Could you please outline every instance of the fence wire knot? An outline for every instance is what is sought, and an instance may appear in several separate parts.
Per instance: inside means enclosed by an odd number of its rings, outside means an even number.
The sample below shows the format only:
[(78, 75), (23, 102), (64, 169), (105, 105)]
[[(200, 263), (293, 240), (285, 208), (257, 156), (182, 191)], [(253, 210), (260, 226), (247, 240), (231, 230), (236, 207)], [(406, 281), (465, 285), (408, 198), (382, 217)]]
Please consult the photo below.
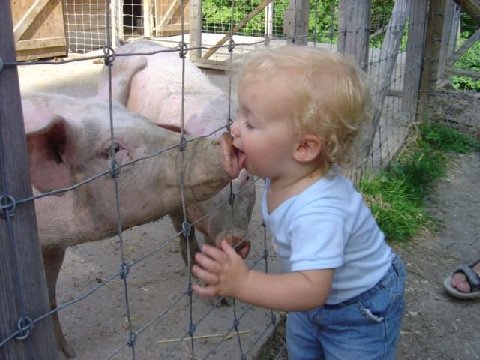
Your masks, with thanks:
[(10, 195), (1, 195), (0, 198), (0, 207), (1, 213), (0, 211), (0, 216), (5, 219), (7, 218), (7, 215), (13, 215), (14, 212), (16, 207), (16, 200)]
[(234, 51), (232, 50), (234, 50), (236, 45), (234, 40), (231, 38), (230, 37), (228, 48), (228, 50), (230, 53)]
[(186, 43), (184, 42), (179, 42), (178, 46), (179, 46), (180, 51), (179, 52), (179, 57), (181, 58), (185, 58), (188, 52), (188, 47)]
[(111, 65), (114, 61), (116, 56), (115, 50), (110, 46), (104, 46), (103, 48), (104, 60), (104, 64), (107, 66)]
[(229, 132), (231, 132), (230, 128), (233, 123), (233, 119), (230, 117), (228, 117), (226, 126), (226, 130)]
[(188, 333), (190, 337), (194, 337), (193, 336), (196, 330), (196, 327), (193, 323), (192, 325), (191, 323), (190, 328)]
[(127, 278), (130, 271), (130, 269), (131, 265), (125, 262), (124, 261), (121, 265), (121, 268), (119, 274), (121, 279), (124, 280)]
[(239, 325), (240, 323), (238, 319), (235, 319), (234, 322), (234, 329), (237, 333), (239, 330)]
[(266, 260), (268, 259), (269, 251), (268, 250), (264, 250), (264, 252), (263, 259)]
[(181, 151), (185, 151), (186, 148), (188, 143), (187, 139), (182, 135), (180, 142), (180, 143), (179, 147), (180, 146), (179, 150)]
[(133, 347), (135, 345), (137, 337), (137, 334), (134, 332), (130, 332), (128, 342), (127, 340), (127, 344), (129, 347)]
[(14, 338), (18, 340), (23, 340), (27, 338), (29, 335), (32, 329), (34, 324), (32, 320), (28, 317), (21, 317), (18, 321), (17, 323), (18, 335)]
[(229, 205), (233, 205), (233, 204), (235, 200), (236, 196), (232, 191), (229, 196)]
[(184, 221), (182, 224), (182, 235), (186, 238), (188, 238), (190, 236), (191, 228), (191, 224), (188, 222)]
[(119, 177), (121, 170), (121, 166), (116, 160), (112, 160), (110, 173), (112, 178), (114, 178), (114, 179)]

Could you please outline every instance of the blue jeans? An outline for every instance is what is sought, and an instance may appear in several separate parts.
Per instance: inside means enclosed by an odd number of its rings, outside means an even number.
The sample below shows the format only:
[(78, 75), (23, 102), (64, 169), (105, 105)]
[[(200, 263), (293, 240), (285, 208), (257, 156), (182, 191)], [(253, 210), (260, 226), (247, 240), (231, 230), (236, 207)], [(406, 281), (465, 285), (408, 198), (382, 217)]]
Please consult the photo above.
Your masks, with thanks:
[(395, 256), (388, 272), (374, 287), (355, 297), (339, 304), (327, 305), (308, 311), (287, 313), (286, 335), (289, 360), (325, 359), (330, 360), (353, 360), (394, 359), (397, 343), (399, 336), (404, 307), (404, 288), (406, 273), (403, 263), (399, 257)]

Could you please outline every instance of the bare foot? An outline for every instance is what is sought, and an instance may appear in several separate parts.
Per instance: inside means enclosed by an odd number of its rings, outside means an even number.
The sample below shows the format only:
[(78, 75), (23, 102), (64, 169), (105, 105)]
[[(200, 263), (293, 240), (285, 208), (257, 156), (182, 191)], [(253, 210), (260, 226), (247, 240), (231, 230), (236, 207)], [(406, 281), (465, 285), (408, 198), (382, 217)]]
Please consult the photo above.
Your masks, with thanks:
[[(451, 282), (451, 286), (459, 291), (464, 293), (468, 293), (471, 291), (470, 286), (467, 280), (466, 281), (466, 276), (462, 273), (457, 273), (452, 276)], [(478, 275), (480, 276), (480, 262), (473, 267), (473, 271)]]

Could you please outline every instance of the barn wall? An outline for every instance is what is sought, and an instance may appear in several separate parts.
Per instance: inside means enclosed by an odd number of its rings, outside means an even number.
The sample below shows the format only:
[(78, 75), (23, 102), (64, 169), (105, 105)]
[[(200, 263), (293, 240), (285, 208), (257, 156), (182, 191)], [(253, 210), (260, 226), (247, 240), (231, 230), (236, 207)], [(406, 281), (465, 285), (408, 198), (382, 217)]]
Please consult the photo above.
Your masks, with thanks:
[(42, 58), (47, 58), (66, 55), (67, 51), (66, 41), (64, 31), (64, 23), (62, 5), (60, 0), (10, 0), (17, 60), (30, 60)]

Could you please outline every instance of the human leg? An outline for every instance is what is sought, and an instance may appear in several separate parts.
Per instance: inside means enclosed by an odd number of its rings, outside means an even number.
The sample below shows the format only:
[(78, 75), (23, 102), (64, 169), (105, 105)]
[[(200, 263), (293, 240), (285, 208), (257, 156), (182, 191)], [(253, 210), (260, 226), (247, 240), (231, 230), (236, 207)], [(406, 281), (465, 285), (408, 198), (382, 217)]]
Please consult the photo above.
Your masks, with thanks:
[(318, 339), (318, 330), (315, 325), (311, 320), (307, 312), (291, 312), (287, 314), (286, 327), (286, 337), (289, 360), (308, 360), (310, 359), (315, 360), (324, 359), (323, 351)]
[(396, 258), (393, 265), (385, 276), (375, 287), (360, 295), (341, 304), (335, 305), (327, 305), (318, 310), (315, 319), (320, 328), (319, 337), (327, 360), (353, 360), (360, 359), (365, 360), (382, 359), (394, 360), (399, 336), (404, 307), (404, 285), (406, 276), (404, 266), (400, 259)]

